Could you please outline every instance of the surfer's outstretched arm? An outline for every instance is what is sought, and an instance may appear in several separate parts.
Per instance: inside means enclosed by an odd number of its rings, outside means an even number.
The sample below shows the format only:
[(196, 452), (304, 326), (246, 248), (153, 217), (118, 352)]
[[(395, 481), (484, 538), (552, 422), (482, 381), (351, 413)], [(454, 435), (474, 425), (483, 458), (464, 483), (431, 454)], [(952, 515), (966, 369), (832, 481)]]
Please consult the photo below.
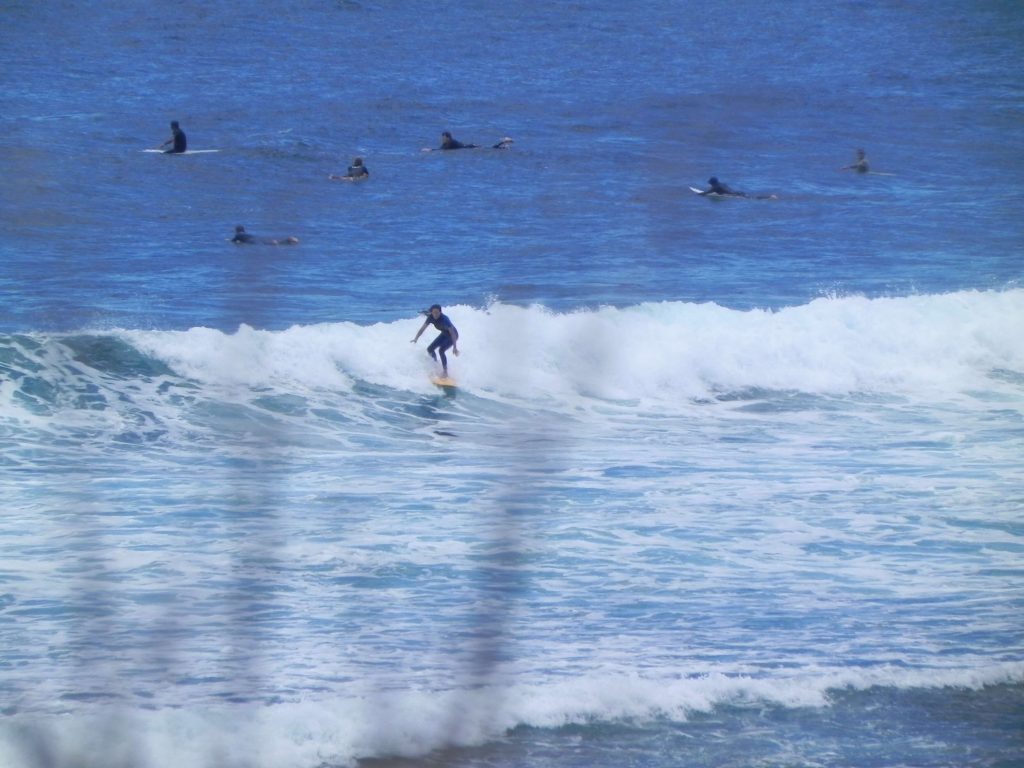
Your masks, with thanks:
[(411, 343), (416, 343), (423, 332), (427, 327), (430, 322), (429, 316), (423, 323), (417, 332), (415, 336), (411, 341)]

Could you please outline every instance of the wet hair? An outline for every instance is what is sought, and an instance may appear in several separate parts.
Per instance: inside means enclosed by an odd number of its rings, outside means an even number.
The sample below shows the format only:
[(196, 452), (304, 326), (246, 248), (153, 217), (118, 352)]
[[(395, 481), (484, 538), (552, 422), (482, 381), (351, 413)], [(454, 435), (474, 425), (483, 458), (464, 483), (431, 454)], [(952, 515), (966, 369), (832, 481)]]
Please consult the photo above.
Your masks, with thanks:
[(442, 306), (438, 304), (434, 304), (427, 310), (432, 312), (435, 309), (439, 310), (437, 311), (442, 311)]
[(244, 226), (240, 225), (236, 225), (235, 229), (236, 233), (240, 233), (245, 231)]
[(170, 125), (171, 125), (172, 128), (177, 128), (180, 126), (179, 125), (178, 121), (171, 121)]
[(708, 181), (709, 184), (715, 185), (719, 183), (717, 177), (712, 176)]

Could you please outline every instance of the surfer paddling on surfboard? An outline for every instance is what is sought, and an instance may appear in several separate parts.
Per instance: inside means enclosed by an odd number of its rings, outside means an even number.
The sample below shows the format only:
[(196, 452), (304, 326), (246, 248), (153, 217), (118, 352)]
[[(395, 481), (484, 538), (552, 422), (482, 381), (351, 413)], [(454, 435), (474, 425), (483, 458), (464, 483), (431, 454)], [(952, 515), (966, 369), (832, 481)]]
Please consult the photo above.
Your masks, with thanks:
[(172, 137), (160, 145), (160, 150), (170, 144), (174, 145), (169, 149), (163, 151), (167, 154), (174, 154), (185, 153), (187, 149), (187, 140), (184, 131), (180, 129), (178, 121), (171, 121), (170, 125), (172, 132)]
[(292, 236), (281, 238), (259, 238), (245, 231), (244, 225), (236, 225), (234, 237), (229, 241), (235, 244), (256, 244), (279, 245), (295, 245), (299, 243), (299, 238)]
[(708, 195), (712, 194), (745, 197), (747, 196), (745, 192), (732, 190), (728, 185), (720, 182), (717, 178), (713, 176), (708, 180), (709, 188), (699, 194)]
[[(708, 180), (709, 188), (706, 190), (701, 190), (695, 187), (690, 187), (690, 190), (696, 194), (703, 196), (709, 196), (714, 198), (733, 197), (747, 198), (751, 197), (745, 192), (734, 190), (727, 185), (719, 181), (718, 178), (713, 176)], [(769, 195), (757, 195), (753, 196), (754, 199), (777, 199), (776, 195), (773, 194)]]
[(453, 138), (451, 133), (445, 130), (441, 135), (441, 143), (440, 150), (452, 150), (466, 148), (477, 148), (478, 145), (472, 144), (465, 144)]
[(433, 304), (429, 310), (422, 311), (427, 317), (411, 342), (415, 344), (428, 325), (432, 325), (441, 332), (428, 347), (427, 352), (433, 360), (438, 361), (437, 353), (439, 354), (442, 367), (442, 377), (448, 378), (446, 350), (451, 348), (454, 355), (459, 356), (457, 345), (459, 335), (457, 330), (451, 321), (442, 311), (442, 307), (438, 304)]
[[(441, 151), (463, 149), (480, 148), (480, 145), (469, 143), (463, 143), (453, 138), (452, 134), (448, 130), (441, 133), (441, 145), (435, 149), (433, 148), (423, 148), (423, 152), (436, 151)], [(490, 147), (493, 149), (509, 149), (514, 142), (511, 137), (506, 136)]]

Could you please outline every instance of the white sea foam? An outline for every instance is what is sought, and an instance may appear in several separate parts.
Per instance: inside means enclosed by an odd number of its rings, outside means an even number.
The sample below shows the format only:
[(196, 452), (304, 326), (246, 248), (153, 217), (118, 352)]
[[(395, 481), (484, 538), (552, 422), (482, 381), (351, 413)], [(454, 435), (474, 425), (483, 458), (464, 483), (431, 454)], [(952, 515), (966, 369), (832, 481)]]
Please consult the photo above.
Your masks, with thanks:
[[(735, 311), (712, 304), (660, 303), (559, 314), (544, 309), (496, 304), (484, 309), (456, 306), (445, 309), (460, 327), (462, 358), (450, 357), (451, 370), (462, 386), (476, 392), (528, 398), (652, 400), (664, 403), (754, 389), (788, 391), (825, 395), (874, 394), (914, 397), (947, 396), (975, 389), (1001, 389), (991, 378), (992, 371), (1024, 372), (1024, 291), (1017, 290), (871, 299), (858, 297), (822, 298), (802, 306), (773, 311)], [(233, 334), (199, 328), (184, 332), (123, 332), (125, 339), (168, 364), (178, 375), (214, 386), (281, 387), (291, 390), (349, 388), (356, 379), (399, 389), (426, 391), (424, 348), (433, 335), (431, 328), (416, 348), (407, 343), (419, 326), (419, 319), (363, 326), (351, 322), (295, 327), (277, 333), (243, 327)]]
[[(463, 390), (493, 401), (568, 409), (611, 402), (653, 407), (664, 414), (715, 398), (748, 399), (767, 395), (894, 397), (909, 402), (984, 400), (1020, 404), (1024, 367), (1024, 289), (880, 299), (834, 297), (776, 311), (736, 311), (715, 305), (668, 302), (558, 314), (542, 308), (495, 304), (485, 308), (448, 307), (460, 330), (462, 356), (449, 355), (450, 368)], [(363, 326), (350, 322), (293, 327), (279, 332), (241, 326), (234, 334), (201, 327), (183, 331), (117, 331), (114, 335), (168, 370), (167, 375), (106, 369), (107, 359), (70, 346), (76, 337), (33, 337), (31, 344), (9, 341), (16, 358), (25, 360), (22, 371), (0, 382), (0, 414), (24, 428), (45, 429), (52, 415), (64, 427), (144, 430), (151, 414), (161, 412), (166, 393), (220, 403), (249, 403), (255, 396), (322, 397), (349, 393), (362, 382), (392, 392), (433, 393), (427, 374), (437, 366), (424, 354), (433, 329), (415, 346), (408, 343), (421, 321), (413, 319)], [(138, 406), (133, 414), (124, 410), (131, 402)]]
[(546, 728), (616, 722), (685, 721), (694, 713), (707, 712), (719, 705), (743, 706), (825, 707), (839, 689), (862, 690), (878, 686), (896, 689), (979, 689), (991, 685), (1024, 683), (1024, 663), (1007, 663), (974, 669), (918, 670), (887, 668), (807, 671), (787, 677), (760, 678), (714, 674), (656, 677), (614, 672), (528, 684), (444, 691), (410, 690), (264, 705), (205, 705), (176, 709), (126, 710), (111, 706), (84, 707), (61, 715), (9, 716), (0, 721), (0, 766), (49, 765), (58, 768), (179, 768), (306, 768), (317, 765), (352, 766), (360, 758), (392, 756), (416, 757), (444, 747), (481, 745), (519, 726)]
[[(426, 339), (408, 344), (420, 321), (299, 326), (282, 331), (120, 331), (114, 336), (40, 338), (17, 344), (18, 375), (0, 384), (10, 466), (0, 485), (12, 507), (0, 532), (8, 577), (0, 602), (23, 660), (6, 671), (13, 704), (0, 722), (0, 765), (270, 767), (347, 764), (364, 755), (419, 755), (449, 744), (481, 744), (521, 725), (540, 727), (660, 718), (682, 720), (720, 704), (824, 707), (843, 689), (982, 686), (1023, 681), (1015, 652), (1018, 568), (1023, 290), (890, 299), (832, 298), (777, 312), (740, 312), (708, 304), (665, 303), (560, 314), (537, 307), (451, 307), (466, 353), (451, 362), (467, 396), (449, 400), (427, 383)], [(748, 389), (844, 401), (839, 411), (752, 413), (728, 405), (759, 398)], [(476, 632), (499, 627), (495, 648), (517, 671), (487, 666), (474, 688), (464, 682), (483, 667)], [(241, 690), (262, 705), (217, 703)], [(92, 696), (133, 703), (124, 709), (80, 699)], [(37, 467), (61, 467), (58, 483)]]

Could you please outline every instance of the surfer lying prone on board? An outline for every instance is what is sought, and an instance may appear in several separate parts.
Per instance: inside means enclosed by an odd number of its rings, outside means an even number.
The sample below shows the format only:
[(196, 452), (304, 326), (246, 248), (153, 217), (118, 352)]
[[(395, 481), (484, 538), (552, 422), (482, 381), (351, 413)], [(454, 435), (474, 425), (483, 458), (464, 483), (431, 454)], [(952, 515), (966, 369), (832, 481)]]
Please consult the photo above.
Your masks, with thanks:
[(436, 362), (438, 358), (435, 350), (440, 356), (440, 360), (444, 377), (448, 377), (447, 360), (445, 353), (447, 349), (451, 348), (454, 355), (459, 356), (457, 345), (459, 335), (457, 330), (451, 321), (442, 311), (442, 307), (438, 304), (434, 304), (422, 313), (427, 315), (422, 325), (411, 342), (415, 344), (428, 325), (432, 325), (441, 332), (428, 347), (427, 352)]
[(732, 190), (729, 186), (719, 181), (718, 178), (713, 176), (708, 180), (709, 188), (701, 193), (703, 195), (715, 194), (720, 195), (729, 195), (734, 196), (747, 197), (746, 192)]
[(777, 199), (777, 195), (757, 195), (753, 196), (749, 195), (745, 192), (734, 190), (727, 185), (719, 181), (718, 178), (713, 176), (708, 180), (709, 188), (704, 191), (691, 187), (691, 190), (698, 194), (703, 196), (730, 197), (736, 197), (760, 199)]
[[(444, 131), (441, 135), (441, 146), (437, 148), (424, 148), (423, 151), (437, 151), (452, 150), (468, 148), (479, 148), (479, 145), (468, 143), (464, 143), (454, 139), (449, 131)], [(506, 136), (490, 147), (494, 149), (508, 149), (514, 141), (512, 138)]]
[(184, 131), (180, 129), (178, 121), (171, 121), (170, 125), (172, 132), (172, 137), (160, 145), (160, 150), (170, 144), (174, 145), (169, 149), (163, 151), (167, 154), (174, 154), (185, 153), (187, 149), (187, 140)]
[(281, 238), (258, 238), (251, 234), (247, 233), (242, 225), (235, 226), (235, 236), (229, 241), (236, 244), (257, 244), (280, 245), (293, 245), (299, 243), (299, 238), (292, 236)]

